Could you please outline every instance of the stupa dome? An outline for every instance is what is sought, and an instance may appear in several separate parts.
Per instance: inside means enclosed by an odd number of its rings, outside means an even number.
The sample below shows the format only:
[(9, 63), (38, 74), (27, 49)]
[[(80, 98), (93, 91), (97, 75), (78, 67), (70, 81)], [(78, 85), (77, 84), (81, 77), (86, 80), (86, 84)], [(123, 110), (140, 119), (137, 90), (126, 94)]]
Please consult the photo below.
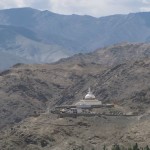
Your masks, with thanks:
[(85, 97), (85, 99), (95, 99), (95, 97), (93, 93), (92, 94), (90, 87), (87, 94)]

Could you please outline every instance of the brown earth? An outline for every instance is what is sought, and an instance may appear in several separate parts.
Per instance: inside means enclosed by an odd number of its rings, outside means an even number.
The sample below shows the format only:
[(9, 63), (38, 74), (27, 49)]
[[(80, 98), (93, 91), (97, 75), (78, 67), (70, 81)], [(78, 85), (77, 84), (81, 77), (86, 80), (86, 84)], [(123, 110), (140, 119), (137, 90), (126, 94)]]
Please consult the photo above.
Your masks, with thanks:
[[(1, 133), (1, 143), (8, 142), (13, 143), (11, 147), (25, 148), (28, 144), (30, 150), (30, 146), (32, 146), (36, 149), (38, 145), (44, 137), (36, 137), (38, 144), (30, 143), (21, 143), (17, 145), (12, 142), (12, 138), (18, 140), (20, 137), (19, 133), (23, 132), (24, 135), (26, 131), (22, 131), (24, 124), (33, 124), (29, 128), (29, 134), (30, 132), (34, 135), (31, 131), (37, 128), (41, 129), (40, 125), (36, 126), (32, 120), (37, 119), (37, 122), (42, 119), (41, 116), (36, 118), (30, 118), (20, 123), (20, 121), (28, 117), (47, 110), (47, 108), (52, 108), (56, 105), (65, 104), (71, 104), (82, 98), (86, 93), (90, 85), (96, 97), (104, 103), (113, 103), (123, 109), (123, 111), (132, 112), (138, 115), (147, 116), (150, 106), (150, 60), (148, 54), (150, 48), (149, 45), (143, 44), (123, 44), (114, 46), (111, 48), (105, 48), (106, 52), (110, 51), (111, 53), (116, 48), (115, 57), (108, 56), (111, 63), (107, 63), (106, 59), (97, 54), (102, 53), (100, 49), (91, 54), (83, 55), (77, 55), (71, 58), (66, 59), (53, 64), (33, 65), (27, 65), (19, 64), (8, 70), (0, 73), (0, 126), (1, 132), (8, 132), (8, 135)], [(128, 143), (127, 139), (131, 138), (132, 143), (136, 141), (137, 136), (141, 140), (141, 144), (146, 144), (147, 140), (143, 141), (144, 138), (150, 139), (149, 138), (148, 122), (147, 117), (141, 117), (145, 119), (141, 123), (136, 117), (130, 120), (122, 118), (118, 119), (109, 118), (110, 122), (109, 127), (107, 127), (108, 123), (106, 123), (104, 118), (94, 119), (100, 122), (101, 131), (105, 130), (109, 128), (109, 132), (103, 140), (104, 142), (97, 140), (97, 136), (101, 135), (100, 131), (93, 142), (98, 141), (96, 145), (101, 147), (106, 141), (106, 144), (110, 145), (117, 140), (116, 134), (121, 133), (123, 141), (119, 140), (119, 142)], [(99, 128), (92, 119), (94, 118), (79, 118), (79, 122), (84, 122), (85, 119), (90, 126), (79, 131), (84, 133), (79, 138), (73, 135), (67, 135), (65, 139), (72, 140), (73, 145), (82, 145), (82, 138), (85, 143), (89, 143), (88, 137), (92, 135), (93, 130), (97, 131)], [(129, 58), (128, 60), (121, 58), (121, 51), (132, 50), (133, 47), (133, 51), (142, 51), (141, 55), (134, 55), (137, 57), (131, 58), (134, 56), (127, 53)], [(50, 138), (51, 143), (48, 147), (59, 145), (61, 138), (57, 141), (55, 136), (54, 140)], [(60, 120), (55, 118), (51, 120), (50, 116), (47, 118), (41, 122), (45, 122), (48, 118), (51, 123)], [(117, 128), (111, 129), (114, 133), (110, 136), (110, 126), (117, 126)], [(51, 127), (47, 126), (47, 129), (39, 135), (42, 136), (44, 132), (48, 132)], [(10, 126), (12, 126), (12, 130), (15, 128), (14, 136), (10, 130)], [(130, 129), (128, 132), (127, 128), (130, 123), (133, 124)], [(92, 131), (84, 135), (84, 134), (87, 129)], [(135, 126), (135, 125), (135, 123), (139, 122), (139, 126)], [(67, 132), (68, 128), (65, 128), (63, 132)], [(69, 133), (73, 129), (69, 127)], [(62, 119), (66, 121), (64, 123), (68, 124), (66, 119)], [(142, 125), (146, 128), (142, 130)], [(77, 134), (75, 130), (72, 134)], [(78, 131), (78, 125), (75, 129)], [(110, 141), (109, 137), (114, 139)], [(92, 148), (93, 144), (88, 147)], [(56, 127), (52, 125), (52, 129)], [(59, 137), (59, 133), (55, 135)], [(24, 138), (19, 140), (24, 141)], [(18, 123), (20, 127), (17, 128)], [(69, 147), (67, 144), (66, 149)], [(106, 63), (100, 63), (105, 61)], [(92, 129), (91, 126), (95, 126)], [(17, 125), (13, 127), (16, 123)], [(44, 125), (45, 129), (46, 125)]]
[[(149, 114), (141, 117), (103, 117), (105, 116), (99, 117), (89, 117), (67, 118), (56, 118), (58, 117), (51, 114), (44, 114), (38, 117), (31, 117), (18, 124), (12, 128), (5, 131), (1, 134), (0, 139), (0, 150), (6, 150), (10, 149), (13, 150), (17, 149), (30, 150), (76, 150), (100, 150), (105, 144), (109, 148), (116, 143), (129, 147), (137, 142), (141, 146), (147, 146), (150, 142), (150, 121)], [(142, 118), (146, 116), (146, 120)]]

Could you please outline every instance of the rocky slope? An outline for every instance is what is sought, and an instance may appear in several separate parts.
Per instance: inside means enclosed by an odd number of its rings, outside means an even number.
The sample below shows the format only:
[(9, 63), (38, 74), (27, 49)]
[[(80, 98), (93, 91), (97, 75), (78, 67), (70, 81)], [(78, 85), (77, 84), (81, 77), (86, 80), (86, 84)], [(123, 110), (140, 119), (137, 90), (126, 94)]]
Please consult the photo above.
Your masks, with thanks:
[(57, 45), (51, 44), (51, 45), (44, 43), (40, 42), (40, 41), (33, 31), (25, 28), (23, 27), (17, 27), (6, 25), (0, 25), (0, 53), (3, 60), (1, 58), (0, 63), (0, 70), (4, 70), (4, 69), (8, 68), (14, 64), (18, 63), (34, 63), (53, 62), (58, 60), (63, 57), (65, 57), (64, 58), (69, 56), (73, 53), (70, 51), (70, 52), (66, 50), (62, 47)]
[[(10, 69), (0, 73), (0, 131), (0, 149), (60, 149), (64, 146), (63, 149), (81, 149), (84, 147), (89, 150), (95, 147), (99, 148), (104, 144), (110, 145), (117, 141), (120, 143), (126, 144), (138, 142), (142, 145), (149, 143), (149, 119), (150, 97), (150, 87), (149, 83), (150, 77), (150, 66), (149, 45), (145, 44), (121, 44), (109, 48), (101, 49), (89, 54), (83, 55), (76, 55), (71, 58), (60, 60), (58, 63), (33, 65), (18, 64)], [(115, 104), (116, 108), (126, 112), (133, 112), (141, 117), (127, 118), (96, 118), (98, 117), (89, 118), (65, 119), (61, 120), (52, 115), (47, 116), (31, 117), (32, 116), (38, 116), (38, 113), (45, 112), (47, 108), (51, 109), (56, 105), (67, 104), (71, 104), (82, 98), (86, 93), (90, 85), (96, 97), (104, 103), (109, 102)], [(132, 49), (135, 54), (135, 58), (131, 55)], [(140, 55), (136, 55), (137, 50)], [(101, 54), (102, 51), (106, 51), (105, 52)], [(103, 133), (102, 131), (107, 131)]]
[[(0, 114), (2, 120), (3, 120), (0, 124), (3, 125), (11, 123), (14, 123), (15, 120), (20, 120), (28, 115), (33, 114), (35, 110), (43, 110), (50, 105), (50, 108), (58, 102), (58, 100), (63, 99), (64, 103), (67, 100), (73, 100), (73, 97), (69, 96), (63, 97), (69, 88), (73, 86), (77, 83), (81, 81), (82, 77), (89, 73), (89, 70), (96, 74), (104, 70), (104, 68), (99, 68), (99, 65), (94, 65), (90, 64), (85, 67), (80, 67), (80, 64), (70, 65), (69, 64), (64, 66), (60, 64), (61, 65), (49, 65), (43, 64), (45, 65), (18, 65), (14, 67), (10, 70), (0, 73), (0, 93), (1, 97), (0, 102), (1, 103), (0, 108), (1, 113)], [(73, 95), (73, 92), (69, 93)], [(85, 86), (85, 90), (87, 90), (86, 88)]]
[(150, 16), (149, 12), (136, 13), (132, 13), (127, 15), (116, 15), (104, 17), (96, 18), (90, 16), (70, 15), (63, 15), (57, 14), (47, 11), (40, 11), (35, 9), (29, 8), (19, 8), (17, 9), (8, 9), (0, 11), (0, 18), (1, 24), (6, 25), (23, 27), (31, 30), (43, 41), (50, 44), (59, 45), (76, 50), (84, 50), (88, 49), (89, 50), (94, 49), (108, 45), (124, 41), (135, 42), (144, 42), (148, 41), (149, 37), (149, 32), (150, 32), (148, 19)]
[(79, 117), (75, 119), (71, 118), (56, 118), (58, 117), (51, 114), (44, 114), (38, 117), (31, 117), (18, 124), (12, 128), (5, 131), (1, 132), (0, 139), (0, 148), (3, 150), (11, 149), (13, 150), (17, 149), (30, 150), (50, 150), (48, 149), (55, 150), (93, 150), (102, 149), (105, 144), (109, 148), (116, 143), (129, 147), (137, 142), (140, 146), (144, 146), (149, 144), (150, 140), (149, 134), (150, 130), (149, 125), (150, 121), (149, 114), (145, 119), (136, 117)]
[[(0, 102), (0, 119), (1, 119), (0, 123), (1, 127), (7, 124), (12, 124), (21, 120), (27, 116), (35, 113), (35, 111), (46, 110), (47, 106), (51, 108), (55, 105), (66, 104), (70, 104), (82, 98), (86, 93), (89, 86), (94, 89), (94, 93), (99, 100), (102, 100), (103, 103), (108, 102), (117, 103), (128, 108), (128, 109), (132, 109), (134, 113), (143, 113), (149, 109), (149, 105), (150, 87), (149, 83), (150, 75), (150, 62), (149, 58), (141, 58), (141, 60), (134, 61), (130, 61), (125, 63), (113, 65), (108, 67), (100, 64), (91, 62), (91, 55), (85, 55), (86, 59), (76, 59), (76, 56), (71, 59), (64, 60), (59, 63), (52, 64), (34, 65), (27, 65), (19, 64), (15, 66), (11, 69), (3, 72), (0, 75), (0, 93), (1, 97)], [(95, 60), (97, 59), (98, 55), (95, 55)], [(132, 47), (135, 45), (129, 45)], [(120, 59), (117, 56), (116, 59)], [(94, 61), (94, 55), (93, 58)]]
[(27, 63), (33, 63), (33, 61), (30, 61), (24, 58), (16, 56), (17, 55), (10, 54), (6, 52), (0, 52), (0, 72), (4, 71), (5, 69), (10, 67), (11, 65), (15, 63), (16, 65), (18, 62)]
[[(97, 48), (106, 46), (122, 42), (149, 42), (150, 28), (149, 24), (150, 12), (140, 13), (134, 13), (126, 15), (116, 15), (98, 18), (91, 17), (91, 16), (68, 15), (63, 15), (57, 14), (47, 11), (40, 11), (35, 9), (29, 8), (19, 8), (17, 9), (12, 9), (0, 10), (0, 52), (8, 52), (9, 55), (14, 55), (17, 57), (22, 57), (23, 61), (25, 59), (32, 61), (34, 63), (47, 63), (55, 61), (61, 58), (64, 58), (72, 55), (76, 53), (84, 52), (88, 52)], [(14, 62), (12, 57), (12, 65), (18, 62), (23, 62), (16, 58)], [(1, 62), (1, 66), (4, 68), (6, 62)]]
[(68, 63), (68, 61), (73, 64), (74, 63), (78, 62), (77, 61), (85, 63), (91, 63), (102, 64), (106, 66), (114, 66), (120, 64), (125, 63), (129, 61), (134, 61), (139, 60), (145, 58), (149, 58), (150, 56), (150, 44), (146, 43), (130, 43), (126, 42), (126, 43), (115, 44), (115, 45), (99, 49), (93, 52), (85, 54), (81, 54), (81, 53), (76, 55), (72, 57), (70, 57), (66, 59), (62, 59), (57, 63), (61, 63), (65, 64), (65, 62)]

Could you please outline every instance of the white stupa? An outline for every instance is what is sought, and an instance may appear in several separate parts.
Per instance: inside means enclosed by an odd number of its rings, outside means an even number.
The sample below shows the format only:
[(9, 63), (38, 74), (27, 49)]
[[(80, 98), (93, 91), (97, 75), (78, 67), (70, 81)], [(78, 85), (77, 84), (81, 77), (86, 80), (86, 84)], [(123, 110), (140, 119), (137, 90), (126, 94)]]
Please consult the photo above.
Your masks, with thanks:
[(76, 103), (75, 105), (81, 107), (87, 107), (85, 106), (89, 107), (88, 106), (98, 105), (102, 105), (102, 102), (96, 99), (96, 98), (92, 92), (90, 88), (89, 88), (88, 92), (85, 97), (85, 98)]

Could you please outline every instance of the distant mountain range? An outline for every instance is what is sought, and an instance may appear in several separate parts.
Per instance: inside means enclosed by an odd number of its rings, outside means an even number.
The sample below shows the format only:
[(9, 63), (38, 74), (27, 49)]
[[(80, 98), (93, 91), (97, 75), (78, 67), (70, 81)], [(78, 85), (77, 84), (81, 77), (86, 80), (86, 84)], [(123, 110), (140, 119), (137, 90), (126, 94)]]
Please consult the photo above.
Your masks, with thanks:
[(0, 60), (0, 70), (10, 66), (18, 62), (27, 63), (47, 63), (56, 61), (62, 58), (70, 56), (74, 54), (88, 52), (96, 49), (102, 47), (122, 42), (150, 42), (150, 12), (132, 13), (128, 15), (115, 15), (106, 17), (96, 18), (90, 16), (68, 15), (63, 15), (57, 14), (47, 11), (40, 11), (35, 9), (29, 8), (17, 8), (13, 9), (0, 10), (0, 52), (1, 56), (6, 61)]

